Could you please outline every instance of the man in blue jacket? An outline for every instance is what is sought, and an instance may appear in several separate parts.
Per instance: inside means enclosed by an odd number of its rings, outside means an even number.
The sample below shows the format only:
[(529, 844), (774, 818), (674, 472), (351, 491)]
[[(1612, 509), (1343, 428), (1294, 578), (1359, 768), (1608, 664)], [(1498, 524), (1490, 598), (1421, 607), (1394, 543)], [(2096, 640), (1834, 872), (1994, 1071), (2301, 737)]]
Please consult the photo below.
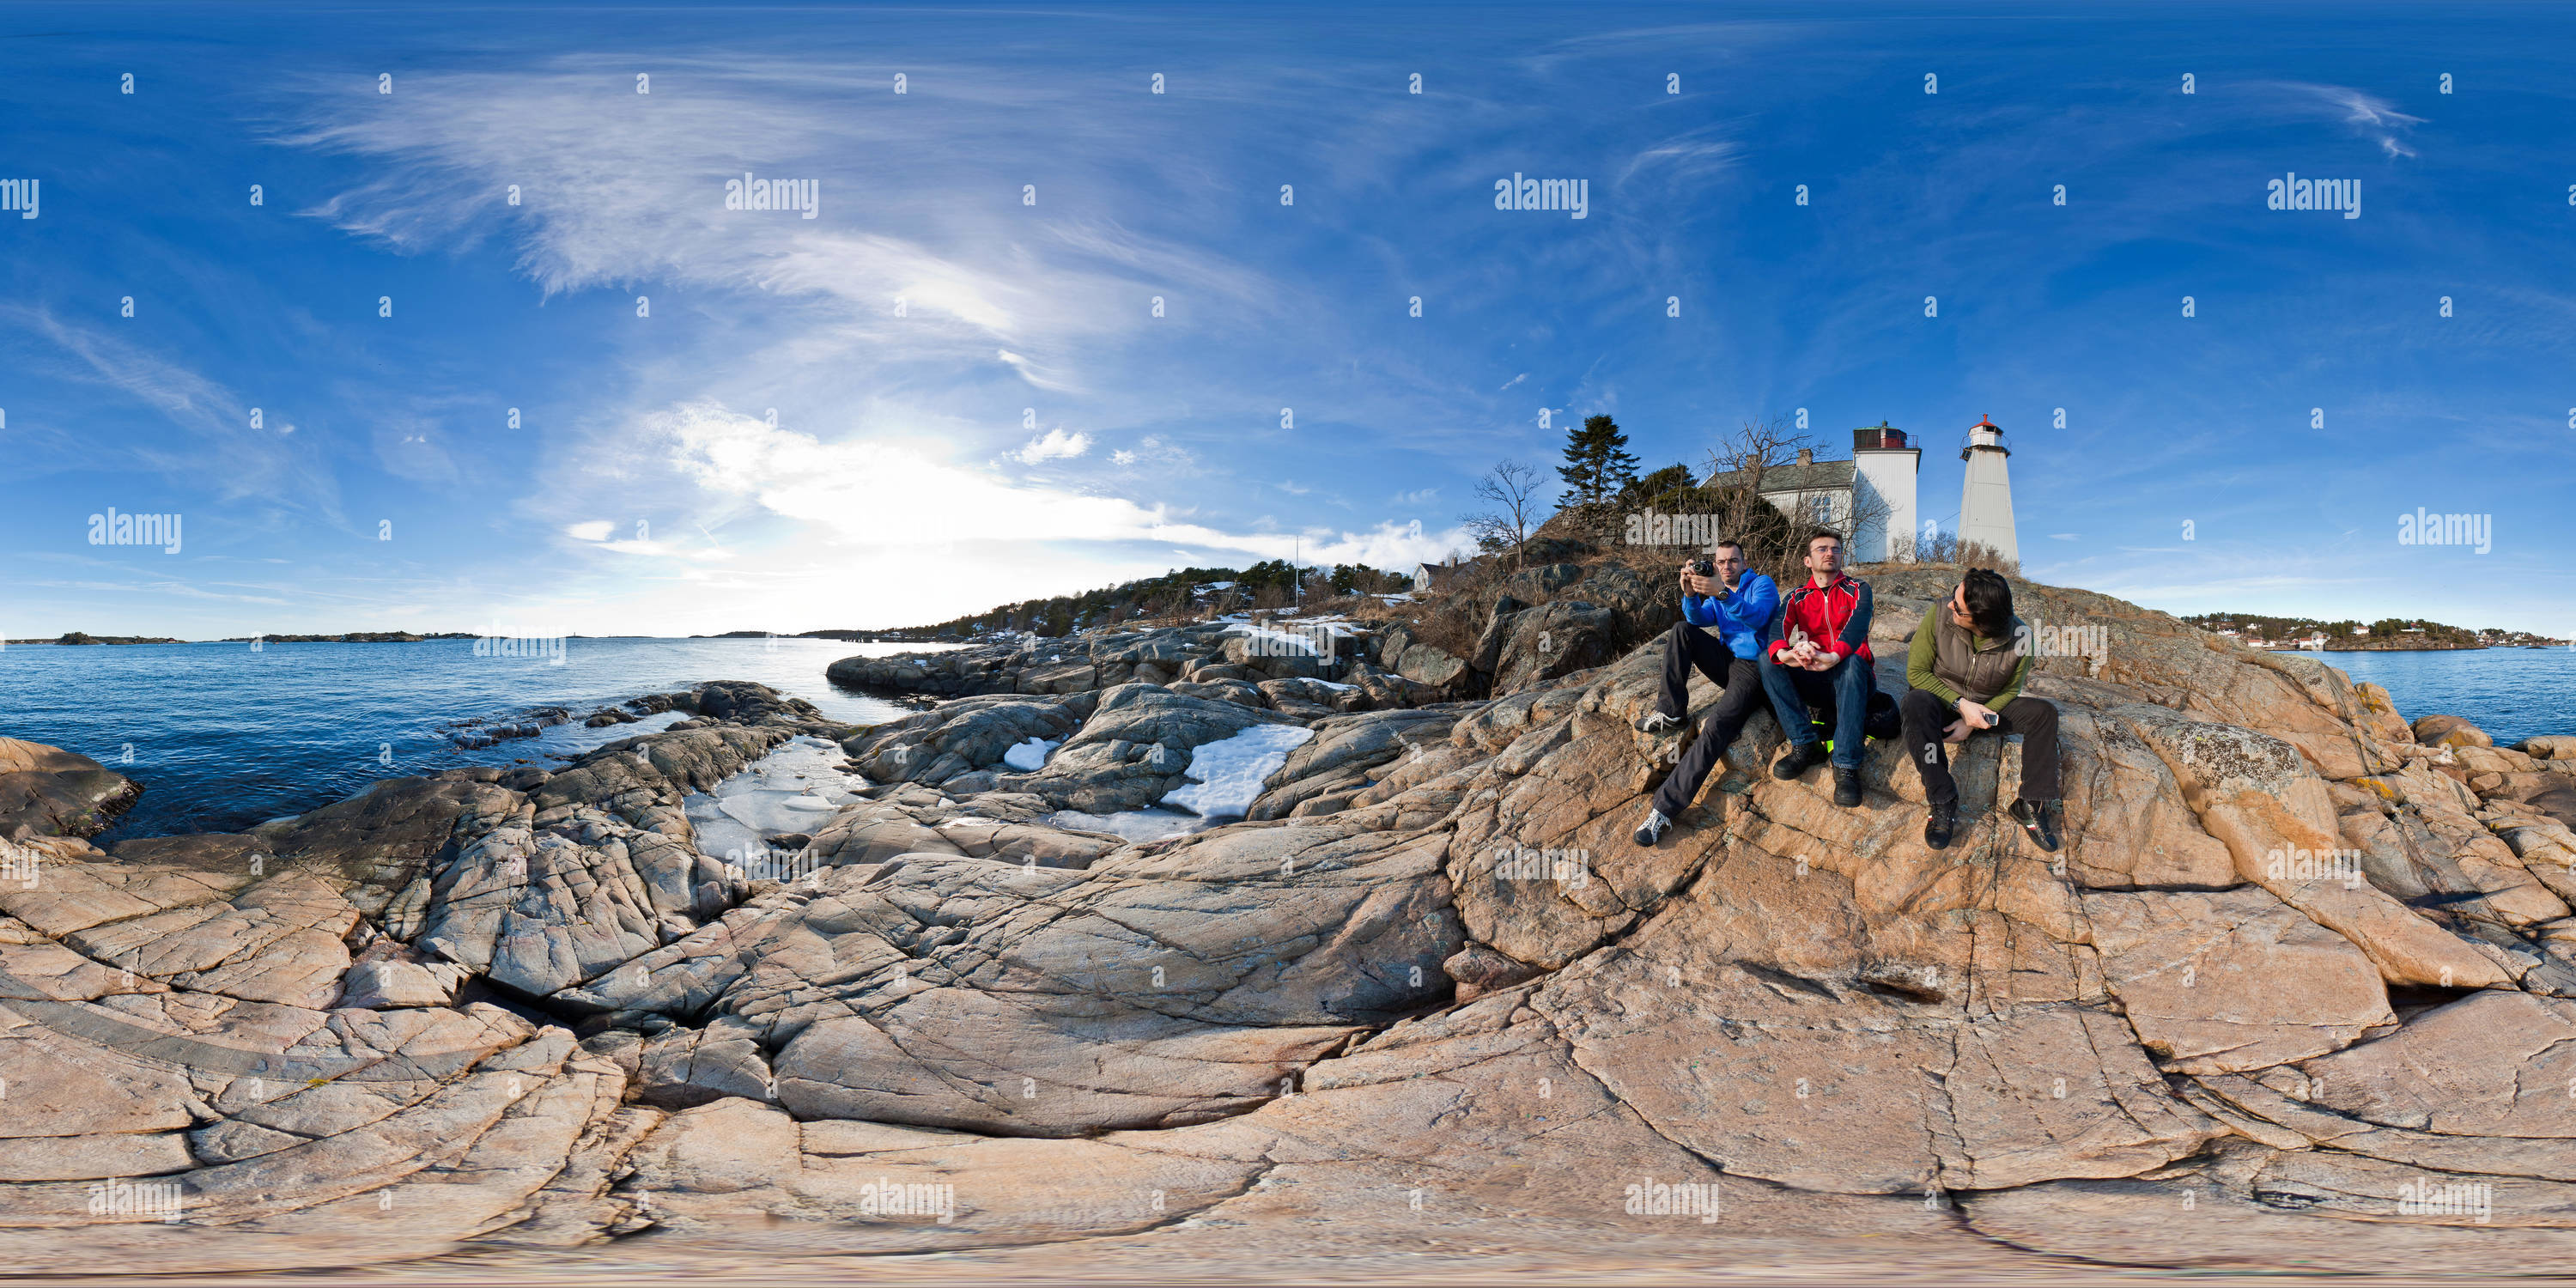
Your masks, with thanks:
[(1679, 575), (1683, 621), (1667, 636), (1662, 688), (1656, 708), (1637, 723), (1640, 730), (1653, 734), (1682, 728), (1688, 708), (1687, 684), (1692, 667), (1722, 688), (1722, 697), (1654, 797), (1649, 813), (1633, 837), (1639, 846), (1656, 846), (1675, 817), (1695, 798), (1702, 784), (1765, 697), (1757, 660), (1769, 640), (1780, 598), (1775, 582), (1763, 574), (1749, 573), (1741, 544), (1722, 540), (1709, 557), (1715, 576), (1701, 575), (1687, 562)]

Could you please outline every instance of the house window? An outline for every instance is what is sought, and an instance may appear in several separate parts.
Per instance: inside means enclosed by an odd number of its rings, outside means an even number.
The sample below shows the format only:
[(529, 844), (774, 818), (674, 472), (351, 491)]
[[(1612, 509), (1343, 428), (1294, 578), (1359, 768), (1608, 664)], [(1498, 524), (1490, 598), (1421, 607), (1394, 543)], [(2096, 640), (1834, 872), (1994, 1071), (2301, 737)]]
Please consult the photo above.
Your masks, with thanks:
[(1809, 499), (1810, 522), (1819, 527), (1829, 526), (1832, 514), (1832, 506), (1829, 496), (1816, 496)]

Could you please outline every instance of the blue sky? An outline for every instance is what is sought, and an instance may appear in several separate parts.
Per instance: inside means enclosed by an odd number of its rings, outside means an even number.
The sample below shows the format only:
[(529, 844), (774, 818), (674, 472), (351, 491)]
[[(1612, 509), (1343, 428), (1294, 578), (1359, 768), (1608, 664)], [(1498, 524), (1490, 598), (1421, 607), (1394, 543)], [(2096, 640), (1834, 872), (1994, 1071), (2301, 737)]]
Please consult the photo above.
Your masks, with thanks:
[[(1552, 466), (1566, 418), (1612, 413), (1648, 466), (1700, 461), (1720, 431), (1804, 408), (1826, 456), (1849, 454), (1848, 428), (1887, 419), (1923, 443), (1922, 516), (1955, 521), (1963, 431), (1985, 414), (2008, 430), (2025, 571), (2166, 609), (2434, 619), (2575, 634), (2576, 434), (2573, 12), (2533, 6), (1373, 6), (479, 7), (24, 5), (0, 8), (0, 178), (41, 181), (38, 219), (0, 218), (0, 635), (483, 629), (663, 633), (898, 625), (1167, 570), (1288, 555), (1402, 567), (1457, 546), (1474, 477), (1503, 456)], [(2265, 208), (2265, 181), (2286, 174), (2360, 181), (2361, 217)], [(2491, 515), (2491, 550), (2401, 545), (2397, 516), (2417, 510)], [(1497, 177), (1584, 178), (1588, 217), (1494, 209)], [(108, 510), (182, 515), (182, 549), (90, 544), (90, 517)], [(815, 182), (816, 215), (724, 209), (724, 182), (744, 175)]]

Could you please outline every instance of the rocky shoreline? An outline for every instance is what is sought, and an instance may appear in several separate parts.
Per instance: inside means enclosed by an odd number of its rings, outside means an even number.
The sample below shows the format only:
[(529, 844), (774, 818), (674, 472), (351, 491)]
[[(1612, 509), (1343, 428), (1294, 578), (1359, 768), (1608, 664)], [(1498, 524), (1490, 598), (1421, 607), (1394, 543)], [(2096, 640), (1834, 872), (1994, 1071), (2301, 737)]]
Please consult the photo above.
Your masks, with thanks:
[[(1506, 1249), (1542, 1230), (1585, 1241), (1876, 1240), (1936, 1257), (2000, 1251), (2131, 1267), (2576, 1271), (2576, 737), (2501, 748), (2452, 717), (2400, 718), (2384, 692), (2307, 657), (2261, 653), (2101, 595), (2021, 583), (2025, 618), (2103, 627), (2099, 656), (2044, 658), (2030, 687), (2062, 708), (2068, 846), (2042, 855), (1995, 808), (2019, 782), (2019, 743), (1978, 737), (1959, 756), (1963, 838), (1941, 853), (1920, 844), (1921, 786), (1889, 744), (1869, 749), (1862, 808), (1835, 809), (1829, 783), (1772, 778), (1780, 733), (1760, 714), (1672, 837), (1645, 851), (1627, 837), (1675, 744), (1632, 728), (1655, 689), (1659, 597), (1624, 567), (1551, 564), (1475, 594), (1473, 648), (1435, 648), (1419, 623), (1209, 622), (833, 663), (833, 680), (942, 701), (862, 730), (752, 683), (713, 683), (661, 698), (692, 717), (560, 766), (411, 777), (253, 832), (88, 844), (138, 787), (81, 756), (0, 740), (0, 1079), (0, 1260), (27, 1273), (333, 1265), (481, 1248), (572, 1249), (651, 1231), (659, 1246), (882, 1253), (1019, 1247), (1265, 1249), (1262, 1274), (1317, 1275), (1323, 1246), (1419, 1247), (1428, 1221)], [(699, 851), (687, 806), (799, 734), (831, 740), (863, 785), (808, 826), (768, 831), (796, 875), (766, 880)], [(1227, 746), (1275, 747), (1238, 820), (1149, 842), (1058, 822), (1192, 800)], [(1902, 641), (1955, 574), (1917, 568), (1876, 576), (1882, 687), (1901, 687)]]

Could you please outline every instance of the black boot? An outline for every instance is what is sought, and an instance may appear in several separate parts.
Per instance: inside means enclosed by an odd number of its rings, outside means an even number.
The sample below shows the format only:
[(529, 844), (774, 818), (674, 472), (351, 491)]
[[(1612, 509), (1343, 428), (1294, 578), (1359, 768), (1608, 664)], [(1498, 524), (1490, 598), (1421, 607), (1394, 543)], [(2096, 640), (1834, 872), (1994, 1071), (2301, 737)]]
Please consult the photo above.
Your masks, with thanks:
[(1834, 771), (1835, 785), (1834, 801), (1837, 806), (1847, 808), (1858, 807), (1863, 801), (1863, 790), (1860, 772), (1855, 768), (1836, 767)]
[(1953, 837), (1957, 815), (1956, 801), (1931, 803), (1923, 834), (1926, 845), (1935, 850), (1946, 849)]
[(2034, 802), (2017, 799), (2011, 807), (2011, 813), (2041, 851), (2053, 853), (2061, 847), (2062, 807), (2059, 801)]
[(1785, 780), (1796, 779), (1812, 768), (1825, 762), (1828, 755), (1821, 742), (1813, 742), (1794, 746), (1774, 767), (1775, 777)]

